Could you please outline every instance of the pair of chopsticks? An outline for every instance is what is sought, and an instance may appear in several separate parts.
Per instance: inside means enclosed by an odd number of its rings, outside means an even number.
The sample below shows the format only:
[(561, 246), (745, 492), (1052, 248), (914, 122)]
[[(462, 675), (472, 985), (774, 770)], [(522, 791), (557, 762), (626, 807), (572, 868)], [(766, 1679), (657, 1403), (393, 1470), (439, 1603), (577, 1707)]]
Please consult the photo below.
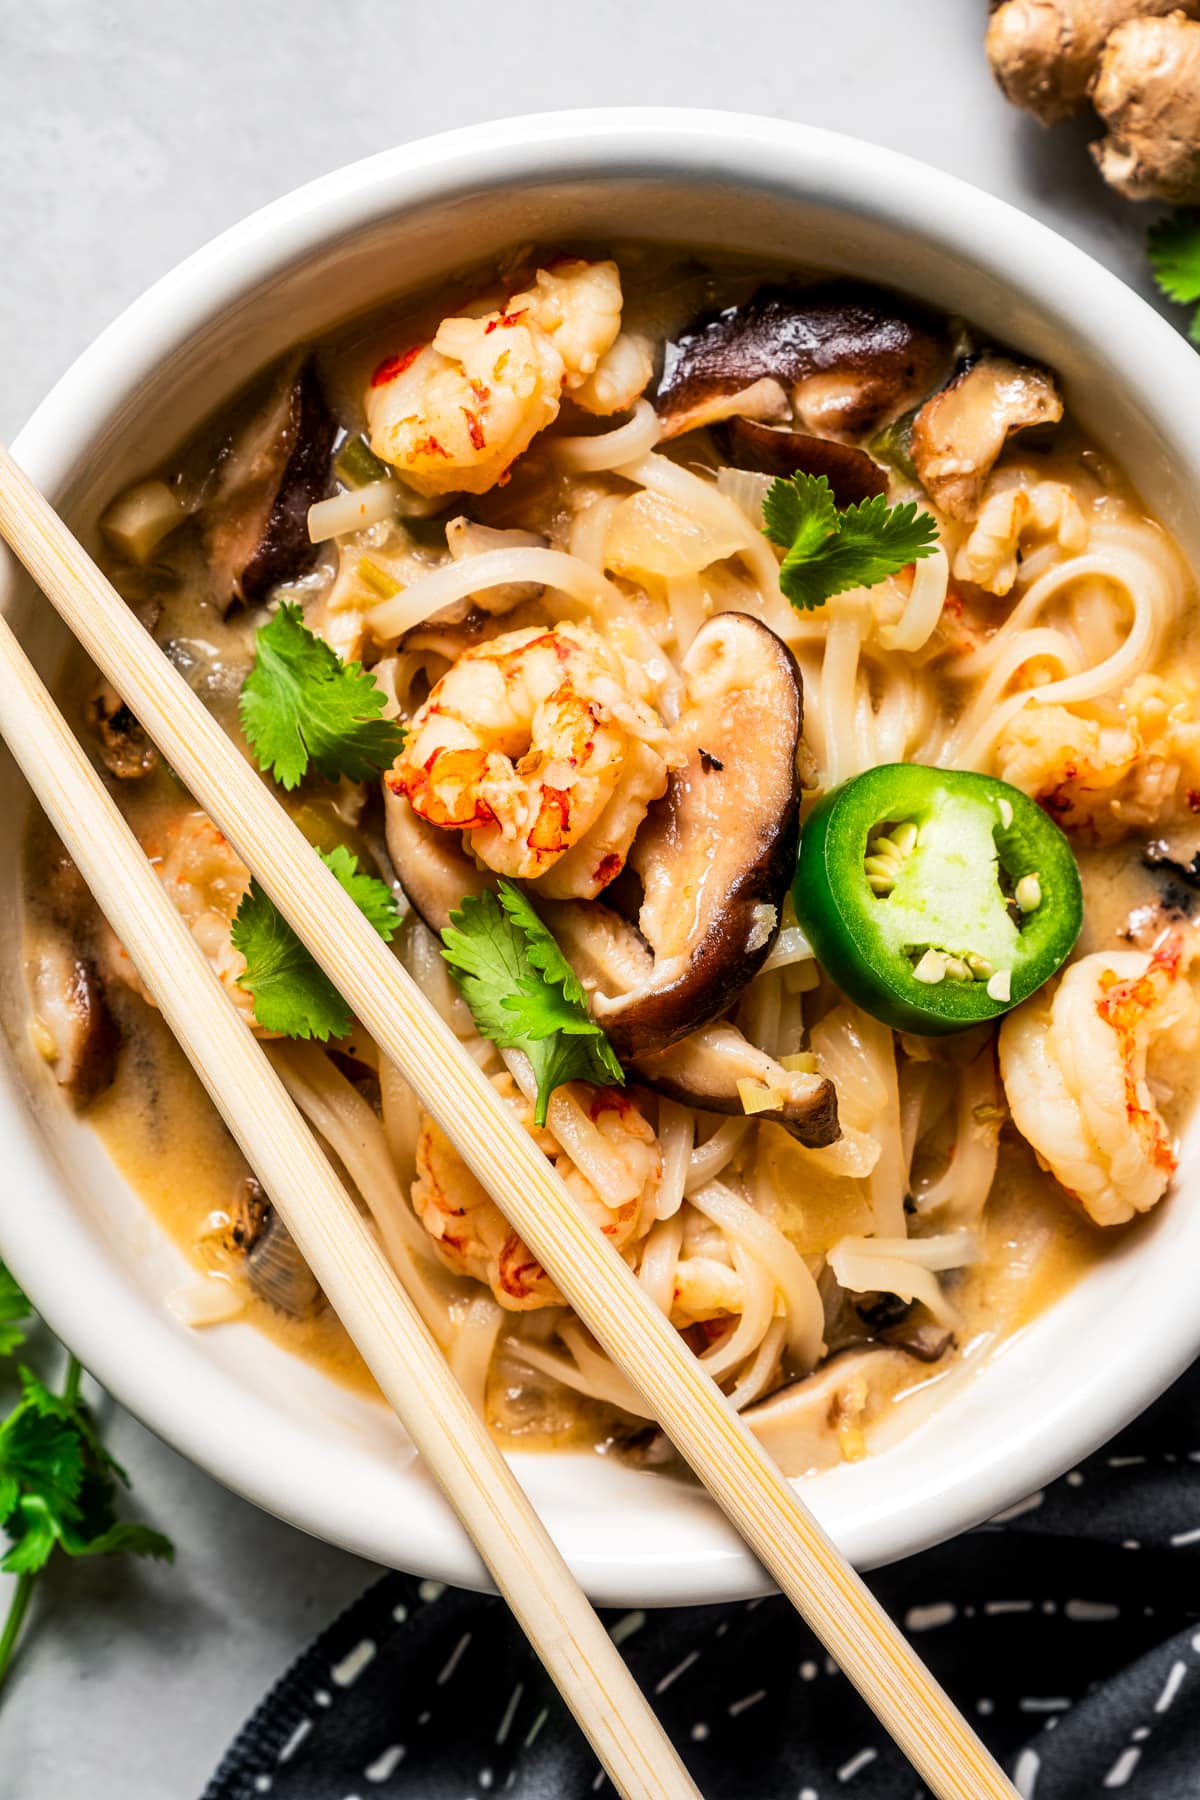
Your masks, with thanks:
[[(668, 1435), (935, 1793), (944, 1800), (1014, 1800), (1014, 1788), (792, 1487), (598, 1229), (583, 1213), (543, 1154), (227, 736), (38, 491), (0, 446), (0, 532), (180, 778), (228, 839), (581, 1318), (646, 1401)], [(6, 623), (0, 620), (0, 731), (361, 1354), (479, 1549), (499, 1587), (617, 1787), (630, 1797), (694, 1795), (696, 1789), (539, 1520), (444, 1364), (441, 1355), (259, 1046), (248, 1033)]]

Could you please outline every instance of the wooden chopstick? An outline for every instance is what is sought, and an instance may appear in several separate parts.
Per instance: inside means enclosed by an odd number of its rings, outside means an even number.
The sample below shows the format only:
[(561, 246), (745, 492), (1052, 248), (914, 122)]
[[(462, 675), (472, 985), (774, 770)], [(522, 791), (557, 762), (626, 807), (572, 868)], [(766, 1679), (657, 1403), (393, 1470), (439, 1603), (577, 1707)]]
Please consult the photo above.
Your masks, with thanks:
[(631, 1800), (700, 1800), (682, 1762), (399, 1280), (264, 1052), (242, 1020), (5, 621), (0, 616), (0, 730), (44, 809), (255, 1171), (371, 1371), (479, 1550), (515, 1616), (587, 1736), (618, 1792)]
[(496, 1202), (594, 1336), (636, 1387), (668, 1435), (929, 1785), (944, 1800), (1014, 1800), (1015, 1790), (954, 1705), (610, 1244), (576, 1204), (554, 1169), (265, 786), (34, 485), (0, 447), (0, 531), (199, 803), (209, 813)]

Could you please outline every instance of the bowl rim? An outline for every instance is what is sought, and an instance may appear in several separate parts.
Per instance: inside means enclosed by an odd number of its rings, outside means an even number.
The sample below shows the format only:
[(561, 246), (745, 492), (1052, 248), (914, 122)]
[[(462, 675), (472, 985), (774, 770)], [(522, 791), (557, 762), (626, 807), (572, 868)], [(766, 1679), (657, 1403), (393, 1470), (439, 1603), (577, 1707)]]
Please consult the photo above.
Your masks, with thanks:
[[(902, 219), (916, 238), (962, 256), (1081, 338), (1086, 350), (1122, 340), (1138, 345), (1139, 367), (1128, 383), (1170, 444), (1186, 446), (1188, 465), (1200, 471), (1196, 354), (1148, 304), (1079, 248), (1006, 202), (898, 152), (818, 128), (750, 115), (682, 108), (630, 107), (544, 113), (474, 125), (390, 149), (330, 173), (275, 200), (197, 250), (134, 300), (69, 366), (14, 441), (13, 454), (54, 499), (68, 481), (80, 451), (168, 354), (242, 294), (342, 235), (415, 206), (538, 180), (666, 179), (694, 184), (732, 182), (757, 191), (788, 193), (893, 227)], [(481, 1565), (446, 1507), (425, 1499), (397, 1532), (346, 1501), (336, 1469), (294, 1434), (271, 1433), (261, 1407), (221, 1439), (211, 1417), (228, 1398), (220, 1370), (187, 1367), (186, 1405), (167, 1376), (184, 1365), (147, 1307), (133, 1332), (109, 1329), (122, 1284), (83, 1253), (61, 1257), (27, 1210), (0, 1200), (7, 1257), (41, 1313), (111, 1393), (160, 1436), (235, 1490), (317, 1536), (462, 1586), (486, 1585)], [(1074, 1410), (1052, 1409), (1004, 1461), (978, 1458), (885, 1509), (845, 1547), (864, 1566), (889, 1561), (981, 1521), (1061, 1473), (1150, 1403), (1200, 1350), (1200, 1320), (1180, 1275), (1146, 1311), (1139, 1355), (1117, 1358)], [(768, 1591), (769, 1583), (749, 1552), (722, 1530), (682, 1539), (678, 1554), (648, 1562), (615, 1543), (573, 1548), (568, 1557), (588, 1591), (601, 1601), (671, 1604), (731, 1599)], [(17, 1083), (0, 1096), (0, 1142), (38, 1130)]]

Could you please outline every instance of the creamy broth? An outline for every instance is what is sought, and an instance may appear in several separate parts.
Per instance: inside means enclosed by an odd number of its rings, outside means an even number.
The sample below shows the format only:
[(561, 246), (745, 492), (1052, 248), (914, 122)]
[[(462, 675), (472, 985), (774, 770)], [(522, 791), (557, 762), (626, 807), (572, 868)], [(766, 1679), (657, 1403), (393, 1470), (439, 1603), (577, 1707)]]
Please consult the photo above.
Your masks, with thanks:
[[(589, 357), (574, 344), (600, 332), (590, 262), (550, 259), (544, 283), (529, 253), (357, 322), (264, 377), (156, 470), (179, 506), (179, 520), (144, 557), (106, 545), (111, 576), (245, 754), (237, 703), (261, 627), (284, 600), (340, 655), (370, 667), (413, 738), (428, 730), (444, 685), (487, 658), (553, 640), (560, 658), (604, 655), (603, 681), (620, 689), (626, 760), (649, 766), (634, 825), (611, 858), (615, 877), (676, 778), (691, 693), (680, 672), (688, 647), (711, 621), (747, 615), (788, 648), (804, 684), (803, 819), (822, 789), (893, 761), (979, 769), (1012, 782), (1064, 823), (1078, 860), (1086, 906), (1075, 958), (1142, 955), (1129, 1005), (1168, 1011), (1127, 1129), (1152, 1132), (1160, 1165), (1191, 1104), (1194, 1033), (1185, 1006), (1137, 983), (1187, 985), (1200, 784), (1200, 705), (1181, 671), (1195, 655), (1189, 576), (1127, 479), (1069, 421), (999, 438), (967, 507), (922, 445), (934, 432), (933, 404), (1007, 355), (895, 299), (916, 348), (881, 399), (852, 359), (782, 383), (747, 357), (743, 414), (703, 393), (694, 424), (655, 444), (697, 395), (660, 377), (717, 309), (752, 320), (762, 292), (796, 294), (791, 272), (629, 246), (587, 254), (619, 264), (620, 338)], [(997, 1074), (995, 1022), (954, 1038), (896, 1034), (858, 1012), (802, 947), (733, 986), (717, 1019), (751, 1049), (765, 1104), (687, 1104), (630, 1051), (631, 1086), (615, 1100), (581, 1083), (575, 1125), (561, 1106), (542, 1145), (792, 1474), (881, 1450), (1138, 1226), (1092, 1219), (1145, 1209), (1105, 1175), (1079, 1195), (1064, 1178), (1063, 1107), (1046, 1119), (1021, 1083), (1038, 997), (1007, 1027)], [(199, 1327), (237, 1317), (358, 1391), (374, 1387), (338, 1322), (319, 1300), (286, 1308), (252, 1266), (269, 1214), (244, 1162), (43, 822), (34, 822), (25, 860), (34, 1039), (121, 1171), (196, 1268), (196, 1284), (172, 1300)], [(417, 1281), (448, 1354), (502, 1442), (523, 1448), (580, 1445), (665, 1465), (670, 1452), (521, 1246), (495, 1226), (465, 1168), (357, 1032), (330, 1054), (267, 1040), (280, 1071), (344, 1121), (321, 1128), (406, 1279)], [(943, 555), (800, 612), (787, 605), (754, 514), (765, 426), (834, 447), (836, 479), (886, 480), (887, 502), (932, 508)], [(426, 885), (434, 838), (473, 871), (511, 872), (480, 828), (439, 818), (409, 745), (392, 788), (309, 778), (281, 798), (319, 850), (342, 845), (411, 901), (397, 952), (532, 1130), (519, 1076), (476, 1031), (438, 954)], [(59, 695), (72, 723), (104, 764), (123, 810), (249, 1021), (252, 1006), (225, 938), (245, 873), (77, 652), (64, 669)], [(236, 560), (257, 518), (267, 546), (320, 390), (332, 439), (409, 446), (388, 513), (305, 554)], [(479, 492), (471, 492), (508, 374), (489, 332), (556, 370), (541, 428)], [(842, 1287), (830, 1256), (935, 1238), (948, 1244), (925, 1303), (885, 1286)], [(493, 372), (457, 423), (412, 426), (391, 385), (411, 381), (415, 407), (458, 373), (438, 326), (456, 315)], [(574, 838), (542, 872), (515, 871), (557, 932), (590, 907), (631, 916), (618, 887), (569, 885)], [(517, 573), (387, 631), (429, 576), (507, 550)], [(82, 967), (122, 1046), (94, 1033), (72, 1063), (54, 987)], [(561, 592), (519, 572), (531, 552), (555, 550), (574, 572)], [(610, 467), (584, 447), (628, 421), (632, 451)], [(799, 936), (784, 882), (768, 909), (783, 946)], [(745, 1220), (766, 1219), (785, 1259), (774, 1273)], [(396, 807), (424, 832), (408, 864), (397, 846)], [(1008, 381), (1048, 395), (1054, 378), (1016, 363)], [(913, 443), (895, 454), (883, 438), (907, 417)], [(1113, 682), (1086, 692), (1089, 669), (1112, 664)], [(335, 491), (326, 458), (311, 498)], [(631, 1187), (603, 1192), (605, 1168)]]

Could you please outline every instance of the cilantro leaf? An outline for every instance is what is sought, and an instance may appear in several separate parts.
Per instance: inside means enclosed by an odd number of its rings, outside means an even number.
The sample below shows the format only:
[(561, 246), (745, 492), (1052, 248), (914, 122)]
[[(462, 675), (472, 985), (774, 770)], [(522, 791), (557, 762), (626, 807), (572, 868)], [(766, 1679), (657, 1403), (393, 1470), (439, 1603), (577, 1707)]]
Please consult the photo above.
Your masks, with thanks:
[(11, 1534), (10, 1516), (19, 1505), (21, 1496), (35, 1494), (56, 1514), (73, 1514), (84, 1477), (84, 1447), (72, 1423), (59, 1417), (37, 1413), (26, 1401), (20, 1402), (0, 1428), (0, 1500), (7, 1500), (2, 1519)]
[(0, 1356), (12, 1355), (25, 1339), (25, 1323), (30, 1317), (32, 1310), (29, 1302), (4, 1264), (0, 1261)]
[[(1180, 305), (1191, 305), (1200, 301), (1200, 211), (1177, 209), (1174, 213), (1152, 225), (1148, 234), (1148, 255), (1157, 285), (1167, 298)], [(1189, 323), (1189, 337), (1200, 345), (1200, 305)]]
[(929, 512), (918, 513), (914, 502), (890, 508), (882, 494), (839, 510), (826, 477), (797, 473), (789, 478), (776, 478), (763, 500), (764, 534), (786, 552), (780, 570), (780, 588), (797, 609), (814, 609), (832, 596), (852, 588), (872, 586), (909, 563), (930, 555), (937, 546), (937, 524)]
[[(76, 1358), (69, 1359), (63, 1392), (52, 1391), (30, 1368), (20, 1367), (21, 1399), (0, 1425), (0, 1527), (10, 1543), (0, 1569), (17, 1577), (6, 1616), (0, 1623), (0, 1685), (9, 1671), (36, 1578), (57, 1549), (72, 1557), (129, 1553), (173, 1559), (173, 1546), (163, 1534), (142, 1523), (118, 1520), (115, 1509), (118, 1480), (128, 1483), (123, 1470), (105, 1449), (81, 1392), (82, 1369)], [(23, 1298), (9, 1276), (0, 1267), (0, 1307), (11, 1315)]]
[(510, 883), (501, 879), (498, 896), (490, 891), (466, 898), (443, 933), (443, 953), (470, 1008), (479, 1031), (502, 1048), (519, 1048), (529, 1059), (537, 1081), (536, 1122), (544, 1126), (551, 1093), (570, 1080), (586, 1080), (602, 1085), (623, 1084), (624, 1072), (606, 1036), (588, 1015), (585, 990), (530, 902)]
[(392, 764), (404, 743), (404, 728), (380, 717), (386, 696), (359, 662), (343, 663), (332, 648), (304, 626), (301, 606), (287, 603), (257, 632), (255, 663), (242, 688), (239, 706), (243, 730), (258, 762), (286, 789), (295, 788), (311, 766), (330, 782), (343, 777), (365, 782)]
[[(255, 1017), (263, 1029), (283, 1036), (324, 1040), (344, 1036), (352, 1024), (350, 1008), (303, 943), (258, 884), (253, 880), (235, 915), (231, 936), (232, 946), (246, 958), (247, 966), (238, 983), (253, 996)], [(399, 906), (385, 882), (359, 871), (357, 858), (342, 845), (322, 857), (347, 892), (385, 941), (390, 940), (399, 924)]]

